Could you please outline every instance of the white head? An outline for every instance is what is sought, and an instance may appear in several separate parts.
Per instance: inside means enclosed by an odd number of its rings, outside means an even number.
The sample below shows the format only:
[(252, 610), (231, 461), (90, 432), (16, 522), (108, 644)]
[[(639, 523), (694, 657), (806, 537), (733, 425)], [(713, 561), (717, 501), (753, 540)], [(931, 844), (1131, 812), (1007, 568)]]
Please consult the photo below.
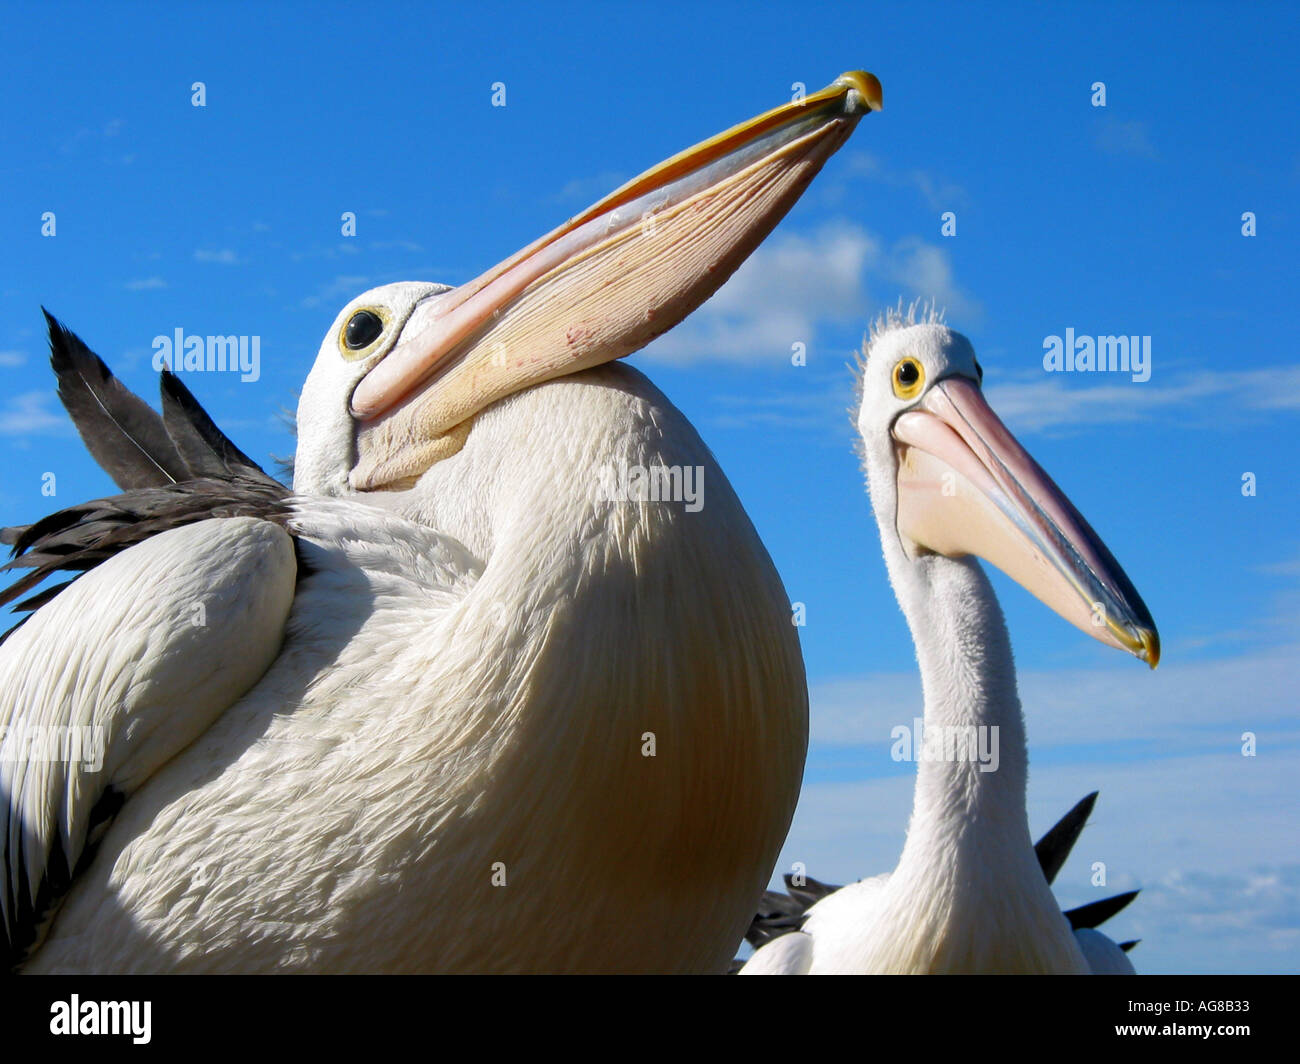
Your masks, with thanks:
[(359, 462), (359, 430), (351, 410), (352, 395), (363, 378), (393, 349), (417, 305), (425, 298), (451, 290), (449, 286), (429, 283), (401, 282), (369, 290), (346, 304), (331, 326), (301, 392), (297, 419), (298, 451), (294, 466), (295, 488), (302, 493), (341, 495), (350, 492), (349, 473)]
[(511, 393), (631, 354), (684, 318), (717, 289), (781, 219), (864, 114), (880, 107), (880, 85), (873, 76), (859, 72), (844, 75), (826, 89), (761, 115), (664, 161), (464, 286), (398, 283), (369, 291), (345, 306), (326, 336), (299, 402), (295, 489), (303, 494), (407, 489), (433, 465), (461, 449), (477, 413)]
[[(914, 304), (906, 310), (893, 307), (873, 322), (858, 365), (856, 426), (874, 508), (887, 515), (890, 528), (896, 526), (898, 449), (891, 430), (899, 415), (918, 406), (931, 384), (949, 375), (969, 378), (980, 384), (983, 376), (969, 340), (945, 326), (942, 313), (930, 306), (919, 308)], [(915, 553), (910, 541), (903, 544), (908, 553)]]
[(982, 396), (983, 370), (968, 339), (948, 328), (934, 312), (924, 312), (919, 322), (913, 309), (893, 311), (876, 322), (864, 347), (857, 424), (873, 504), (892, 566), (905, 570), (929, 556), (978, 556), (997, 566), (1066, 619), (1101, 641), (1134, 654), (1154, 667), (1159, 657), (1159, 640), (1151, 617), (1135, 588), (1091, 527), (995, 415)]

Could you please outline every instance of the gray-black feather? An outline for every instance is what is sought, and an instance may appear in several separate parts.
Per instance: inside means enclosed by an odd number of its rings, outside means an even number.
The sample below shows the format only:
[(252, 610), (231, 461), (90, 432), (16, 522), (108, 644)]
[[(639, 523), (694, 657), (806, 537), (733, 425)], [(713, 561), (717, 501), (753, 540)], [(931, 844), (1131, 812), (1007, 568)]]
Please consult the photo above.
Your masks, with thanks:
[(162, 417), (137, 396), (126, 388), (80, 339), (43, 309), (49, 330), (51, 364), (57, 379), (59, 396), (91, 455), (124, 492), (188, 479), (186, 466), (167, 432)]

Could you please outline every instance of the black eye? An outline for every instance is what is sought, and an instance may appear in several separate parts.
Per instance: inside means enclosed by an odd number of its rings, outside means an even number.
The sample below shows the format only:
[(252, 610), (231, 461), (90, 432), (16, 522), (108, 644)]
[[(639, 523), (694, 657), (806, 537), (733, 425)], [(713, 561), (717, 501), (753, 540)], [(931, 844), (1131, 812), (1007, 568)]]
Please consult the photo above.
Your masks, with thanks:
[(345, 329), (345, 345), (352, 350), (360, 350), (371, 344), (379, 337), (383, 330), (383, 323), (379, 316), (370, 310), (360, 310), (349, 319)]
[(894, 368), (892, 384), (894, 393), (897, 398), (909, 401), (916, 398), (921, 392), (924, 378), (924, 370), (919, 361), (912, 357), (908, 357), (901, 360)]

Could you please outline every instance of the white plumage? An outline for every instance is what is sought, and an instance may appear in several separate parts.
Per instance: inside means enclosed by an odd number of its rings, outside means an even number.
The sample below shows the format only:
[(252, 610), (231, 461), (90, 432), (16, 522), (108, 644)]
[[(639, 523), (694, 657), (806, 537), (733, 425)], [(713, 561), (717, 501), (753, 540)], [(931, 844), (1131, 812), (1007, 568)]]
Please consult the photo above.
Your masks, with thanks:
[[(302, 499), (292, 517), (306, 566), (276, 661), (260, 682), (129, 799), (29, 970), (191, 970), (718, 970), (739, 937), (784, 835), (801, 774), (804, 715), (802, 668), (779, 581), (722, 473), (684, 419), (634, 370), (613, 366), (523, 392), (483, 414), (461, 453), (434, 468), (417, 491), (384, 499), (394, 512), (347, 500)], [(168, 612), (169, 630), (184, 632), (188, 609), (210, 589), (183, 576), (193, 559), (271, 525), (234, 520), (205, 523), (162, 535), (114, 560), (157, 569), (136, 591)], [(700, 515), (665, 506), (615, 506), (595, 500), (596, 468), (607, 461), (703, 466), (708, 503)], [(266, 643), (209, 601), (202, 660), (227, 647), (234, 658)], [(95, 615), (83, 616), (59, 646), (92, 647), (112, 638)], [(72, 588), (90, 595), (119, 575), (106, 565)], [(282, 584), (284, 548), (275, 545), (276, 562), (261, 569), (266, 585)], [(535, 441), (531, 461), (513, 461), (510, 443), (522, 435)], [(44, 609), (16, 637), (43, 638)], [(641, 756), (646, 732), (656, 735), (656, 757)], [(146, 673), (120, 661), (118, 677)], [(502, 864), (505, 886), (492, 885), (495, 863)], [(553, 432), (557, 416), (573, 434)]]
[(748, 973), (1081, 973), (1128, 964), (1119, 948), (1095, 930), (1079, 941), (1055, 900), (1031, 843), (1026, 808), (1028, 762), (1024, 727), (1007, 628), (987, 577), (971, 552), (993, 559), (1033, 592), (1090, 634), (1156, 664), (1159, 646), (1146, 607), (1090, 529), (990, 411), (978, 391), (982, 374), (969, 341), (938, 323), (893, 315), (874, 329), (861, 375), (862, 398), (857, 420), (868, 483), (890, 579), (913, 636), (923, 683), (925, 730), (940, 735), (998, 734), (1000, 758), (995, 769), (970, 757), (919, 758), (912, 818), (897, 869), (828, 894), (809, 909), (801, 929), (761, 947), (743, 970)]
[[(765, 550), (716, 461), (683, 416), (637, 371), (609, 363), (671, 327), (712, 293), (772, 228), (879, 97), (879, 83), (860, 72), (673, 157), (467, 285), (393, 284), (354, 299), (331, 326), (301, 396), (294, 497), (283, 499), (167, 376), (162, 420), (117, 384), (95, 357), (59, 355), (61, 393), (95, 453), (125, 486), (149, 487), (152, 521), (181, 501), (191, 522), (195, 505), (170, 469), (199, 477), (243, 514), (238, 477), (253, 478), (257, 515), (213, 518), (144, 538), (41, 606), (1, 650), (0, 724), (94, 722), (108, 734), (103, 771), (56, 773), (15, 763), (0, 770), (8, 802), (4, 905), (11, 954), (30, 971), (725, 971), (790, 823), (806, 749), (806, 685), (787, 598)], [(690, 471), (705, 504), (610, 498), (604, 488), (629, 469)], [(133, 499), (80, 509), (70, 531), (36, 526), (34, 551), (56, 557), (72, 538), (89, 559)], [(56, 349), (79, 341), (51, 325)]]

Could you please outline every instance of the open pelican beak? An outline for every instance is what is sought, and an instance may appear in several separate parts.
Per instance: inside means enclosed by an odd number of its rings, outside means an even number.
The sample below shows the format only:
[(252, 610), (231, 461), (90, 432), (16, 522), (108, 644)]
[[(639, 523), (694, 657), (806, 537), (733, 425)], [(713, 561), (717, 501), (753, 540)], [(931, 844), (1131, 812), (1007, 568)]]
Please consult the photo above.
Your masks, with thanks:
[(1125, 573), (1094, 531), (1040, 466), (1027, 454), (988, 405), (977, 385), (967, 378), (950, 377), (932, 386), (920, 406), (899, 416), (892, 430), (898, 449), (898, 531), (913, 548), (955, 557), (972, 553), (989, 561), (1078, 628), (1104, 643), (1128, 651), (1156, 668), (1160, 654), (1159, 638), (1149, 611)]
[(851, 71), (820, 92), (765, 113), (664, 161), (469, 283), (425, 299), (415, 308), (394, 348), (359, 382), (351, 398), (352, 415), (361, 423), (358, 463), (350, 475), (353, 488), (365, 491), (407, 481), (462, 446), (471, 416), (491, 403), (526, 387), (626, 356), (677, 324), (716, 291), (790, 209), (829, 157), (842, 145), (864, 114), (881, 108), (881, 87), (874, 75)]

